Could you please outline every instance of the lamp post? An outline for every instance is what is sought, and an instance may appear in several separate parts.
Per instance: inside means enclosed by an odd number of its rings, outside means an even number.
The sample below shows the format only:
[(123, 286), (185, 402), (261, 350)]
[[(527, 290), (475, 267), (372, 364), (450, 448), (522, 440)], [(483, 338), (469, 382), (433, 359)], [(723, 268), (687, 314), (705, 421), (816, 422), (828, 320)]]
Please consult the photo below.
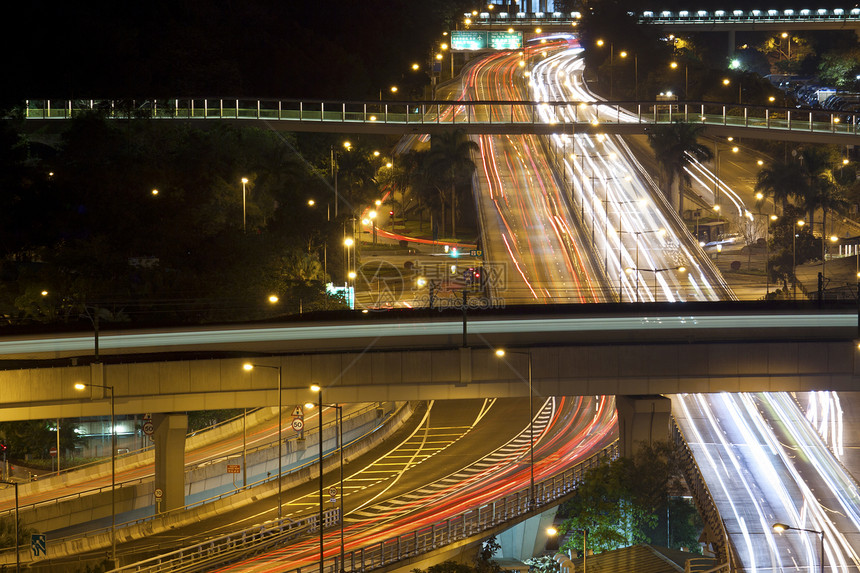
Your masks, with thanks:
[[(278, 402), (278, 479), (277, 512), (279, 521), (282, 517), (282, 454), (283, 443), (282, 432), (283, 427), (282, 418), (283, 414), (282, 391), (282, 368), (279, 366), (275, 366), (259, 364), (245, 363), (242, 368), (249, 373), (255, 368), (264, 368), (276, 370), (278, 375), (278, 386), (277, 390)], [(245, 465), (243, 460), (243, 469)]]
[(793, 291), (793, 300), (796, 300), (797, 289), (796, 270), (797, 263), (796, 260), (796, 239), (798, 231), (797, 228), (801, 228), (805, 225), (805, 221), (799, 219), (793, 227), (792, 241), (793, 263), (792, 269)]
[[(725, 150), (718, 149), (718, 144), (716, 140), (714, 143), (715, 157), (715, 169), (716, 167), (714, 186), (714, 210), (719, 212), (720, 200), (720, 188), (719, 190), (720, 182), (721, 160), (721, 155)], [(739, 153), (739, 146), (734, 146), (728, 150), (734, 153)]]
[[(614, 45), (611, 41), (610, 44), (610, 101), (614, 100), (613, 99), (614, 61)], [(600, 38), (596, 43), (599, 48), (603, 46), (605, 42)]]
[[(528, 380), (529, 408), (529, 430), (530, 482), (528, 506), (530, 510), (536, 506), (535, 491), (534, 462), (534, 445), (533, 402), (532, 365), (532, 357), (531, 352), (522, 352), (510, 351), (511, 354), (518, 354), (527, 356), (528, 360), (527, 373)], [(497, 349), (495, 353), (497, 357), (501, 358), (505, 356), (507, 352), (503, 349)]]
[[(339, 451), (339, 473), (340, 521), (340, 573), (344, 573), (345, 569), (344, 563), (345, 555), (344, 528), (345, 528), (344, 505), (344, 492), (343, 485), (344, 479), (343, 450), (344, 446), (343, 441), (343, 420), (342, 418), (343, 406), (336, 404), (326, 404), (325, 406), (336, 409), (337, 415), (337, 448)], [(310, 403), (305, 406), (309, 408), (314, 407), (314, 404)], [(322, 410), (320, 406), (319, 415), (322, 416)]]
[[(657, 229), (642, 231), (623, 231), (619, 230), (619, 244), (620, 242), (620, 235), (624, 233), (634, 234), (636, 239), (635, 243), (636, 247), (635, 264), (634, 268), (639, 269), (639, 250), (640, 236), (649, 233), (657, 233), (661, 236), (665, 236), (667, 233), (666, 229), (660, 228), (662, 229)], [(638, 292), (639, 282), (639, 276), (637, 271), (636, 277), (635, 290), (635, 299), (638, 304), (639, 301), (639, 296)], [(622, 272), (621, 267), (619, 270), (620, 275)], [(621, 255), (619, 255), (619, 261), (621, 261)], [(619, 279), (620, 283), (621, 281), (621, 275)], [(619, 300), (621, 298), (619, 294)]]
[[(654, 268), (650, 269), (646, 268), (630, 268), (626, 269), (628, 273), (637, 272), (637, 288), (638, 286), (638, 272), (654, 272), (654, 302), (658, 302), (658, 273), (673, 270), (677, 270), (682, 273), (686, 272), (686, 268), (683, 266), (675, 266), (677, 267), (659, 268), (660, 269)], [(637, 290), (637, 303), (638, 299), (638, 287)]]
[(111, 535), (111, 560), (116, 567), (116, 498), (115, 494), (116, 490), (116, 439), (115, 416), (115, 404), (114, 391), (113, 386), (94, 384), (75, 383), (74, 388), (79, 391), (83, 391), (88, 387), (96, 387), (101, 388), (110, 393), (110, 414), (111, 436), (111, 512), (112, 516)]
[(818, 534), (820, 541), (820, 573), (824, 573), (824, 530), (818, 530), (794, 527), (783, 523), (773, 523), (772, 528), (775, 532), (780, 533), (787, 530), (792, 530), (805, 532)]
[(318, 439), (319, 445), (318, 449), (319, 463), (319, 566), (319, 572), (324, 573), (324, 525), (323, 527), (324, 511), (323, 482), (323, 426), (322, 403), (323, 396), (322, 387), (316, 384), (312, 384), (310, 389), (318, 394), (318, 398), (317, 405), (319, 406), (318, 415), (318, 424), (319, 434)]
[[(684, 63), (685, 77), (685, 88), (684, 93), (685, 99), (689, 99), (688, 90), (688, 64)], [(670, 68), (674, 70), (678, 68), (679, 64), (674, 61), (670, 63)]]
[(243, 177), (241, 180), (242, 186), (243, 208), (243, 233), (246, 232), (246, 186), (248, 182), (248, 178)]
[(19, 535), (19, 501), (18, 482), (0, 480), (0, 483), (11, 485), (14, 487), (15, 499), (15, 541), (16, 563), (16, 573), (20, 573)]

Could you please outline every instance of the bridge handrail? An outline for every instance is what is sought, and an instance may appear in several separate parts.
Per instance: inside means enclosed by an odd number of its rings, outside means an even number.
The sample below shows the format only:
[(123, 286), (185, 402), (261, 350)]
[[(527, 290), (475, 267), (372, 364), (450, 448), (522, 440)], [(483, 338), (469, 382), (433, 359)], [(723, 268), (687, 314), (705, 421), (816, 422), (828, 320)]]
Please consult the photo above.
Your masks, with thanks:
[[(389, 102), (353, 101), (196, 98), (192, 99), (130, 100), (27, 100), (24, 108), (13, 112), (25, 120), (68, 120), (84, 113), (101, 113), (111, 119), (208, 120), (256, 120), (327, 124), (420, 125), (520, 125), (566, 126), (571, 124), (584, 126), (652, 124), (664, 124), (681, 121), (717, 126), (836, 135), (857, 136), (860, 112), (849, 112), (701, 101), (569, 101), (551, 102), (483, 100), (477, 101), (393, 101)], [(573, 115), (573, 121), (566, 120), (566, 115)], [(494, 113), (487, 113), (492, 106)]]
[[(88, 496), (111, 491), (111, 486), (107, 485), (24, 505), (18, 507), (19, 512), (57, 504), (66, 501), (70, 501)], [(277, 479), (277, 476), (270, 476), (241, 487), (162, 513), (160, 517), (173, 512), (183, 511), (228, 497), (249, 488), (264, 484), (269, 481)], [(209, 462), (218, 463), (232, 458), (232, 456), (219, 456), (208, 460), (185, 463), (186, 474)], [(116, 483), (116, 489), (138, 485), (152, 481), (153, 476), (149, 475)], [(374, 403), (358, 410), (354, 410), (341, 419), (345, 421), (363, 415), (377, 407)], [(117, 528), (140, 524), (153, 519), (159, 515), (153, 515), (117, 524)], [(67, 540), (83, 537), (110, 530), (110, 526), (66, 537), (59, 540)], [(346, 447), (374, 432), (388, 418), (383, 418), (371, 429), (347, 443), (342, 444)], [(277, 444), (277, 439), (246, 450), (246, 454), (273, 447), (272, 444)], [(316, 458), (284, 472), (285, 476), (316, 463)], [(13, 515), (15, 508), (0, 511), (0, 518)], [(323, 424), (323, 429), (330, 428), (338, 422), (334, 420)], [(335, 449), (325, 454), (327, 457), (338, 450)], [(299, 440), (297, 436), (290, 441)]]
[[(186, 434), (186, 439), (204, 432), (207, 432), (240, 419), (245, 415), (250, 415), (262, 409), (263, 408), (253, 408), (244, 413), (222, 421), (214, 423), (202, 428), (191, 431)], [(53, 477), (64, 474), (102, 464), (110, 463), (111, 458), (108, 456), (81, 464), (64, 468), (58, 471), (54, 471), (44, 476), (46, 478)], [(143, 447), (128, 451), (122, 454), (117, 454), (117, 460), (128, 458), (145, 452), (153, 449), (155, 444), (150, 444)], [(0, 511), (0, 516), (4, 513)]]
[[(535, 506), (529, 504), (529, 487), (523, 488), (493, 501), (473, 507), (451, 517), (402, 535), (386, 539), (368, 546), (345, 552), (345, 563), (341, 567), (339, 555), (326, 559), (319, 573), (336, 573), (340, 571), (368, 571), (410, 557), (433, 550), (440, 544), (446, 544), (471, 537), (507, 521), (532, 512), (569, 494), (580, 482), (586, 470), (618, 457), (618, 441), (616, 440), (604, 448), (571, 468), (535, 484)], [(209, 549), (207, 557), (214, 556), (217, 547), (233, 548), (218, 539), (209, 541), (162, 556), (113, 570), (153, 573), (172, 570), (182, 561), (172, 557), (166, 570), (158, 560), (169, 556), (183, 554), (196, 557), (192, 549), (201, 548)], [(262, 548), (251, 541), (243, 544), (244, 552), (259, 552)], [(235, 551), (220, 560), (221, 565), (241, 557)], [(256, 531), (260, 527), (256, 527), (224, 537), (242, 537), (247, 531)], [(301, 521), (312, 525), (318, 520), (310, 517)], [(302, 567), (289, 569), (287, 573), (302, 573)], [(331, 515), (337, 515), (337, 510), (331, 510)]]
[[(260, 551), (318, 530), (319, 515), (313, 514), (296, 521), (286, 518), (225, 535), (138, 562), (110, 570), (116, 572), (128, 571), (143, 572), (172, 571), (178, 566), (200, 565), (205, 561), (222, 562), (231, 555), (242, 555), (251, 549)], [(323, 521), (324, 527), (328, 528), (340, 523), (339, 508), (324, 510)]]
[(671, 425), (672, 439), (676, 446), (683, 450), (682, 462), (685, 481), (690, 489), (695, 504), (706, 525), (706, 529), (710, 529), (718, 538), (714, 547), (716, 559), (721, 563), (717, 568), (727, 565), (730, 571), (734, 569), (733, 565), (736, 561), (731, 543), (718, 509), (690, 448), (677, 422), (673, 416)]

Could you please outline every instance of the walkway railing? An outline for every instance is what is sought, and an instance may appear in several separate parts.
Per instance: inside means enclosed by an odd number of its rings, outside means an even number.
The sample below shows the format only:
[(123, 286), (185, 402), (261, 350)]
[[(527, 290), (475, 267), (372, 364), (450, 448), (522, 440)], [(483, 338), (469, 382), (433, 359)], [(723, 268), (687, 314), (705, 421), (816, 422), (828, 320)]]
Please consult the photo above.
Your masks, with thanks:
[[(417, 555), (428, 553), (446, 545), (475, 536), (546, 506), (571, 493), (580, 482), (585, 471), (618, 457), (618, 442), (617, 440), (596, 454), (565, 471), (535, 485), (535, 507), (529, 505), (529, 488), (524, 488), (486, 504), (474, 507), (454, 516), (400, 535), (345, 553), (343, 565), (338, 555), (325, 559), (321, 571), (317, 564), (289, 569), (287, 573), (306, 573), (314, 570), (319, 573), (364, 572), (380, 568)], [(205, 557), (208, 568), (234, 562), (252, 553), (256, 554), (297, 538), (300, 533), (307, 534), (317, 531), (318, 518), (314, 516), (289, 524), (275, 522), (272, 526), (256, 527), (175, 551), (149, 560), (119, 568), (113, 571), (157, 573), (201, 563)], [(337, 510), (332, 509), (324, 515), (326, 529), (335, 526), (339, 518)]]
[(709, 102), (624, 101), (617, 102), (577, 101), (553, 102), (513, 101), (353, 102), (281, 100), (205, 99), (117, 100), (28, 100), (24, 108), (13, 112), (28, 120), (66, 120), (88, 113), (98, 113), (110, 119), (195, 120), (259, 120), (311, 124), (340, 124), (344, 126), (387, 127), (400, 126), (405, 131), (414, 131), (422, 126), (468, 126), (478, 133), (481, 127), (494, 125), (494, 132), (501, 132), (499, 128), (510, 127), (521, 131), (529, 126), (540, 126), (542, 132), (582, 129), (608, 129), (614, 127), (668, 124), (679, 121), (715, 126), (853, 137), (859, 134), (860, 113)]

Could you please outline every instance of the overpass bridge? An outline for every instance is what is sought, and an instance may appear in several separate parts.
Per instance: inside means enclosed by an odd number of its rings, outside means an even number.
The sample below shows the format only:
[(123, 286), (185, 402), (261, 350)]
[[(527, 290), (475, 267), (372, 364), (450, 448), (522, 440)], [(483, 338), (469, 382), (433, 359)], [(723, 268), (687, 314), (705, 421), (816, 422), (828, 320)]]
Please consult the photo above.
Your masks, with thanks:
[[(849, 29), (860, 30), (860, 7), (847, 8), (783, 9), (754, 9), (680, 10), (646, 10), (639, 12), (629, 12), (640, 24), (657, 25), (670, 32), (685, 31), (695, 32), (718, 31), (745, 31), (834, 30)], [(582, 17), (580, 12), (565, 13), (561, 12), (482, 12), (464, 14), (463, 25), (469, 29), (504, 30), (511, 28), (519, 30), (539, 27), (546, 32), (569, 31), (577, 26)]]
[[(529, 386), (522, 383), (531, 357), (534, 393), (545, 396), (610, 394), (619, 395), (763, 391), (855, 390), (858, 381), (857, 310), (853, 307), (820, 308), (801, 304), (788, 306), (739, 303), (682, 303), (663, 305), (590, 305), (586, 307), (518, 308), (464, 316), (422, 311), (347, 314), (345, 318), (310, 323), (260, 324), (104, 332), (98, 337), (104, 363), (85, 364), (94, 340), (90, 334), (6, 336), (0, 340), (0, 389), (0, 412), (5, 420), (72, 418), (107, 414), (107, 401), (85, 399), (73, 387), (76, 382), (109, 384), (114, 390), (117, 415), (263, 406), (278, 403), (274, 373), (243, 371), (242, 364), (250, 357), (278, 368), (283, 375), (283, 403), (303, 403), (311, 399), (310, 383), (321, 384), (332, 403), (527, 396)], [(529, 355), (510, 354), (502, 360), (493, 353), (498, 347), (517, 348)]]
[(232, 98), (174, 99), (145, 100), (27, 100), (23, 107), (11, 112), (35, 130), (88, 113), (99, 113), (112, 120), (138, 119), (191, 122), (199, 126), (214, 121), (267, 127), (275, 130), (341, 133), (434, 134), (457, 128), (471, 134), (641, 134), (656, 126), (681, 121), (702, 124), (706, 132), (717, 135), (844, 145), (856, 143), (860, 113), (854, 113), (713, 102), (620, 101), (616, 102), (596, 101), (429, 101), (423, 102), (391, 101), (259, 100)]

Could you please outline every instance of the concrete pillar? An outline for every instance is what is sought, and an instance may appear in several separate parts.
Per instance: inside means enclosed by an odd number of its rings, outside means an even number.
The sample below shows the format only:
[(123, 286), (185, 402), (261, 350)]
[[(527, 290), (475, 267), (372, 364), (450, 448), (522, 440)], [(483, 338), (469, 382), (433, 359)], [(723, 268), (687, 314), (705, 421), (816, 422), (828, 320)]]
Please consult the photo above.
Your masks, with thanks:
[(641, 443), (649, 444), (669, 440), (669, 435), (671, 408), (671, 401), (661, 396), (616, 396), (616, 405), (619, 422), (620, 454), (626, 457), (632, 456)]
[(526, 520), (497, 535), (496, 539), (500, 546), (500, 551), (495, 557), (515, 559), (522, 561), (541, 554), (545, 549), (548, 539), (547, 528), (553, 524), (557, 510), (557, 506), (548, 509), (540, 514), (533, 516)]
[(187, 414), (153, 414), (155, 453), (155, 473), (154, 488), (163, 491), (160, 504), (156, 503), (156, 507), (162, 512), (181, 507), (185, 505), (184, 460), (185, 442), (188, 423)]

